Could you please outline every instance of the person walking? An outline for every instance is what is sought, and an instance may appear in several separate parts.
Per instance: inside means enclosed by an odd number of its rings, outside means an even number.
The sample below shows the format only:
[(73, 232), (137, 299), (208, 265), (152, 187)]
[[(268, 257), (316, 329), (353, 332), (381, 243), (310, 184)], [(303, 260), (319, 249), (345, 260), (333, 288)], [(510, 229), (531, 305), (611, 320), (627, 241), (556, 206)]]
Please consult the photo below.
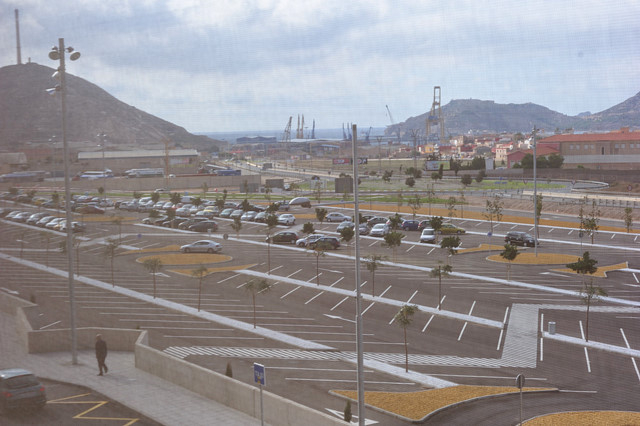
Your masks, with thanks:
[(103, 340), (101, 334), (96, 334), (95, 352), (99, 368), (99, 372), (98, 376), (103, 376), (103, 370), (104, 368), (104, 373), (108, 373), (108, 368), (105, 362), (107, 354), (107, 346), (106, 341)]

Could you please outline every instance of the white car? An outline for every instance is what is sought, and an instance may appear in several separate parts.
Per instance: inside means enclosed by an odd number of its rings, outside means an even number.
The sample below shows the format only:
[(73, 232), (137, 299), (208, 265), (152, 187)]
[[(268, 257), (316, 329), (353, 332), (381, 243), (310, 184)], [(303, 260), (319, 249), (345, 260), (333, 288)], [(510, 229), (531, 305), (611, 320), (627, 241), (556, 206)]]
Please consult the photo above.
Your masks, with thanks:
[(326, 215), (325, 220), (328, 222), (339, 222), (350, 221), (352, 217), (350, 217), (338, 212), (331, 212)]
[(373, 226), (369, 232), (369, 236), (379, 237), (383, 237), (389, 233), (389, 226), (385, 224), (380, 223)]
[(286, 225), (290, 226), (295, 224), (295, 216), (292, 214), (281, 214), (278, 218), (278, 224), (282, 225)]
[(431, 228), (424, 228), (420, 237), (420, 242), (423, 243), (435, 243), (435, 237), (436, 239), (435, 230)]

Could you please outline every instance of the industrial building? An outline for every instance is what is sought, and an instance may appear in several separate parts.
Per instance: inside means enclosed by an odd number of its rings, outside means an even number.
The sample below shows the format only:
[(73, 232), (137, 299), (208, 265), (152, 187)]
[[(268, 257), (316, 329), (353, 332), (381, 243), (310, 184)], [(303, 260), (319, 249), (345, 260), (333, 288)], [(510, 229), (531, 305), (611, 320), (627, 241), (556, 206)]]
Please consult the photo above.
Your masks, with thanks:
[(167, 171), (168, 174), (188, 174), (197, 173), (199, 165), (199, 154), (197, 150), (193, 149), (170, 149), (168, 150), (158, 149), (156, 150), (107, 151), (78, 152), (77, 162), (74, 165), (74, 172), (80, 171), (75, 169), (90, 170), (97, 170), (110, 169), (117, 176), (130, 169), (153, 168), (159, 168)]

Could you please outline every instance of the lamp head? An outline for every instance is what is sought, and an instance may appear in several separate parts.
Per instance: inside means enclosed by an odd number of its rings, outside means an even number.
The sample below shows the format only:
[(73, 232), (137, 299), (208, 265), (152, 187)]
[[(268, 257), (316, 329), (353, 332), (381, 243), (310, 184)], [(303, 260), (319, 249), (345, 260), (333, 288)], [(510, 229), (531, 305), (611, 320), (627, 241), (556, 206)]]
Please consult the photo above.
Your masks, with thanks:
[(69, 57), (71, 61), (75, 61), (80, 58), (81, 55), (80, 52), (74, 51), (75, 52), (71, 53)]
[(52, 49), (49, 53), (48, 55), (51, 60), (59, 60), (60, 58), (60, 57), (59, 53), (57, 49)]

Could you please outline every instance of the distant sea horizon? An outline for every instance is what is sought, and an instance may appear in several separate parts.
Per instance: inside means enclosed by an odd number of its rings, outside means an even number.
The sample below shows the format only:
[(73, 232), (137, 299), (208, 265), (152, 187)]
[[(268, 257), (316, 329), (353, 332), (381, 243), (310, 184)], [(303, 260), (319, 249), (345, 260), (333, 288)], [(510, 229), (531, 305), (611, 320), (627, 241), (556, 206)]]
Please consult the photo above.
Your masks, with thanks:
[[(193, 132), (197, 135), (204, 135), (219, 140), (226, 141), (230, 143), (235, 143), (238, 138), (247, 137), (255, 137), (259, 136), (266, 137), (274, 137), (278, 140), (282, 139), (284, 133), (284, 129), (280, 130), (239, 131), (219, 132)], [(334, 129), (315, 129), (315, 138), (338, 139), (343, 139), (343, 128), (336, 128)], [(370, 138), (384, 135), (385, 126), (384, 127), (372, 128), (370, 134)], [(358, 129), (358, 139), (365, 139), (365, 134), (368, 129)], [(311, 130), (305, 130), (305, 138), (311, 138)], [(291, 137), (295, 139), (295, 129), (292, 129), (292, 133)], [(345, 132), (348, 130), (345, 127)]]

